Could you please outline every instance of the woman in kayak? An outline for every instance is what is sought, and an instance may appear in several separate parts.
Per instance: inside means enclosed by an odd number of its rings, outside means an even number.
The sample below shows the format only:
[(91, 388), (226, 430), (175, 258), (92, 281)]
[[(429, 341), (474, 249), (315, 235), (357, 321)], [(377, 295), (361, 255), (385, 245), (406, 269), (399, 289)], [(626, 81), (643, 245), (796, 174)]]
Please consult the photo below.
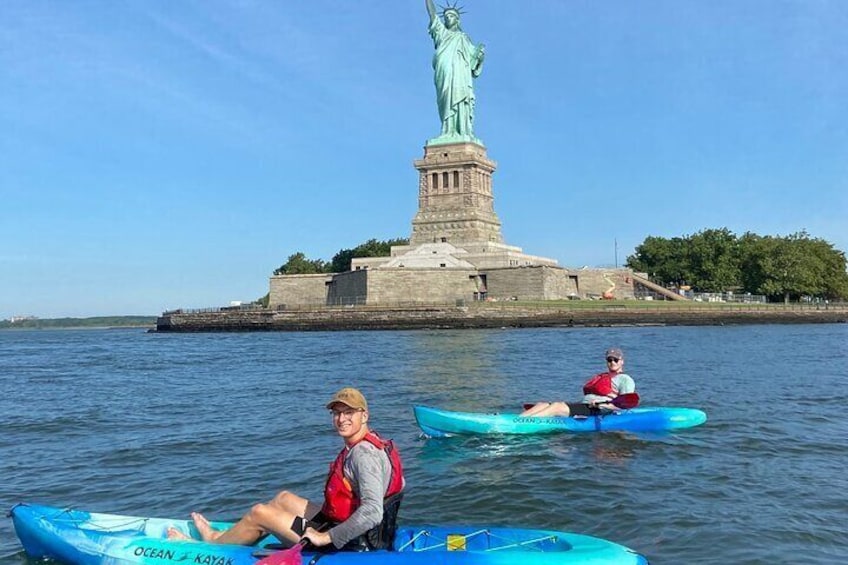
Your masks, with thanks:
[(614, 399), (624, 394), (633, 395), (636, 391), (635, 382), (631, 377), (623, 372), (624, 358), (622, 350), (618, 348), (611, 348), (606, 351), (605, 358), (608, 370), (589, 379), (583, 387), (584, 397), (581, 403), (551, 402), (541, 402), (534, 405), (519, 415), (525, 417), (534, 416), (538, 417), (555, 416), (587, 416), (617, 409)]
[[(282, 540), (297, 542), (305, 539), (315, 547), (333, 546), (337, 550), (367, 550), (388, 548), (393, 541), (404, 482), (402, 466), (399, 455), (391, 440), (383, 440), (368, 428), (369, 413), (365, 397), (355, 388), (342, 388), (327, 404), (335, 428), (346, 444), (331, 466), (325, 487), (323, 506), (287, 491), (282, 491), (267, 503), (254, 505), (235, 525), (224, 531), (215, 530), (203, 515), (195, 512), (190, 515), (204, 542), (227, 544), (251, 545), (270, 533)], [(190, 539), (186, 534), (172, 527), (167, 530), (170, 539)]]

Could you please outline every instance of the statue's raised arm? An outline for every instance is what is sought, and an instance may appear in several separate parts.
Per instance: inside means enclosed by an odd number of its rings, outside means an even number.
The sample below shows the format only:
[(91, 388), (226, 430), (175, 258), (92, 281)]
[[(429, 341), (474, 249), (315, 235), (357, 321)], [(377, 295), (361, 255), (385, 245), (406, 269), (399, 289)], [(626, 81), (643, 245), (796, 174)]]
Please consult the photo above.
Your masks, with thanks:
[(467, 141), (480, 143), (473, 132), (475, 96), (473, 90), (473, 79), (481, 73), (485, 50), (483, 43), (475, 46), (466, 33), (460, 27), (460, 8), (455, 5), (443, 7), (441, 20), (433, 0), (424, 0), (430, 18), (429, 32), (434, 42), (435, 52), (433, 58), (434, 78), (439, 114), (441, 121), (441, 134), (436, 138), (429, 140), (428, 144), (449, 143)]
[(436, 8), (432, 0), (425, 0), (425, 4), (431, 21), (436, 18), (437, 18), (437, 13)]

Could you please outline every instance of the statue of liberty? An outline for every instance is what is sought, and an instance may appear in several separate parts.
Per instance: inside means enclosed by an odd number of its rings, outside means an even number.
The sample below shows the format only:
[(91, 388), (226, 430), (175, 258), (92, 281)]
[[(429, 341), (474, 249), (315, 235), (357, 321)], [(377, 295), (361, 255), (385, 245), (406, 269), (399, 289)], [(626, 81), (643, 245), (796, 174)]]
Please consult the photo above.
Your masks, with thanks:
[(433, 0), (425, 0), (430, 19), (429, 32), (434, 41), (435, 51), (433, 58), (434, 78), (439, 114), (441, 121), (441, 134), (436, 138), (428, 140), (427, 145), (431, 145), (469, 141), (482, 144), (473, 134), (473, 129), (475, 98), (473, 90), (473, 79), (480, 75), (485, 52), (483, 43), (475, 46), (460, 26), (460, 9), (456, 5), (444, 7), (442, 11), (443, 21), (439, 18)]

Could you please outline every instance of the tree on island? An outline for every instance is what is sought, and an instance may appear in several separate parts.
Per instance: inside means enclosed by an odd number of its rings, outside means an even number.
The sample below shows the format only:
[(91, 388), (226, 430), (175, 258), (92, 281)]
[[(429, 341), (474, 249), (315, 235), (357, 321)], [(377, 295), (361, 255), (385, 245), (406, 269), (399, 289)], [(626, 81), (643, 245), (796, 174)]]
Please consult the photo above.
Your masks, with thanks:
[(761, 236), (748, 232), (739, 238), (727, 228), (705, 230), (690, 236), (676, 237), (669, 239), (649, 235), (636, 249), (636, 253), (627, 259), (627, 266), (635, 271), (646, 273), (659, 284), (680, 287), (686, 285), (699, 292), (722, 292), (730, 290), (766, 295), (773, 301), (789, 301), (806, 295), (832, 300), (848, 300), (848, 277), (845, 253), (834, 248), (832, 244), (817, 238), (813, 238), (805, 231), (787, 236)]
[(383, 241), (371, 239), (363, 243), (352, 249), (342, 249), (333, 257), (330, 263), (333, 272), (345, 272), (351, 270), (352, 258), (373, 257), (384, 257), (389, 256), (393, 246), (399, 246), (408, 245), (409, 241), (407, 238), (397, 238)]
[(289, 256), (287, 261), (272, 273), (276, 275), (312, 274), (345, 272), (350, 270), (352, 259), (363, 257), (383, 257), (389, 255), (392, 246), (408, 245), (408, 239), (404, 238), (384, 240), (371, 239), (351, 249), (342, 249), (334, 255), (330, 261), (325, 261), (321, 259), (310, 260), (303, 252), (297, 252)]
[(802, 295), (813, 296), (833, 300), (848, 300), (848, 275), (846, 271), (846, 258), (844, 252), (835, 250), (831, 244), (823, 240), (810, 238), (805, 231), (785, 237), (762, 237), (752, 234), (745, 234), (742, 239), (741, 275), (744, 286), (757, 289), (758, 293), (781, 299), (785, 302)]
[(274, 275), (312, 274), (329, 272), (327, 263), (320, 259), (312, 260), (307, 258), (303, 252), (298, 251), (288, 257), (287, 261), (273, 272)]

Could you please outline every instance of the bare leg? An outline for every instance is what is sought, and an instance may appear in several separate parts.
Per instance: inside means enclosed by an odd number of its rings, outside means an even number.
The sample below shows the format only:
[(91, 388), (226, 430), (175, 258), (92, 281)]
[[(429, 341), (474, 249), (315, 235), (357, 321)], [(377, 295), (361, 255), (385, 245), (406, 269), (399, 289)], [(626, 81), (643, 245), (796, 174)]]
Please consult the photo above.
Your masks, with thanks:
[(540, 402), (535, 404), (531, 407), (523, 411), (519, 416), (526, 417), (535, 416), (537, 413), (542, 411), (549, 407), (551, 403), (547, 402)]
[(521, 413), (520, 416), (525, 417), (538, 417), (561, 416), (566, 417), (570, 415), (570, 411), (567, 404), (563, 402), (542, 402), (535, 405), (529, 409)]
[(307, 500), (287, 491), (281, 491), (268, 503), (255, 505), (236, 524), (226, 531), (220, 532), (213, 530), (206, 519), (201, 514), (193, 514), (192, 517), (205, 542), (248, 545), (254, 544), (264, 534), (271, 533), (294, 542), (298, 541), (300, 537), (290, 529), (295, 516), (305, 516), (309, 518), (316, 513), (314, 505), (310, 505)]

